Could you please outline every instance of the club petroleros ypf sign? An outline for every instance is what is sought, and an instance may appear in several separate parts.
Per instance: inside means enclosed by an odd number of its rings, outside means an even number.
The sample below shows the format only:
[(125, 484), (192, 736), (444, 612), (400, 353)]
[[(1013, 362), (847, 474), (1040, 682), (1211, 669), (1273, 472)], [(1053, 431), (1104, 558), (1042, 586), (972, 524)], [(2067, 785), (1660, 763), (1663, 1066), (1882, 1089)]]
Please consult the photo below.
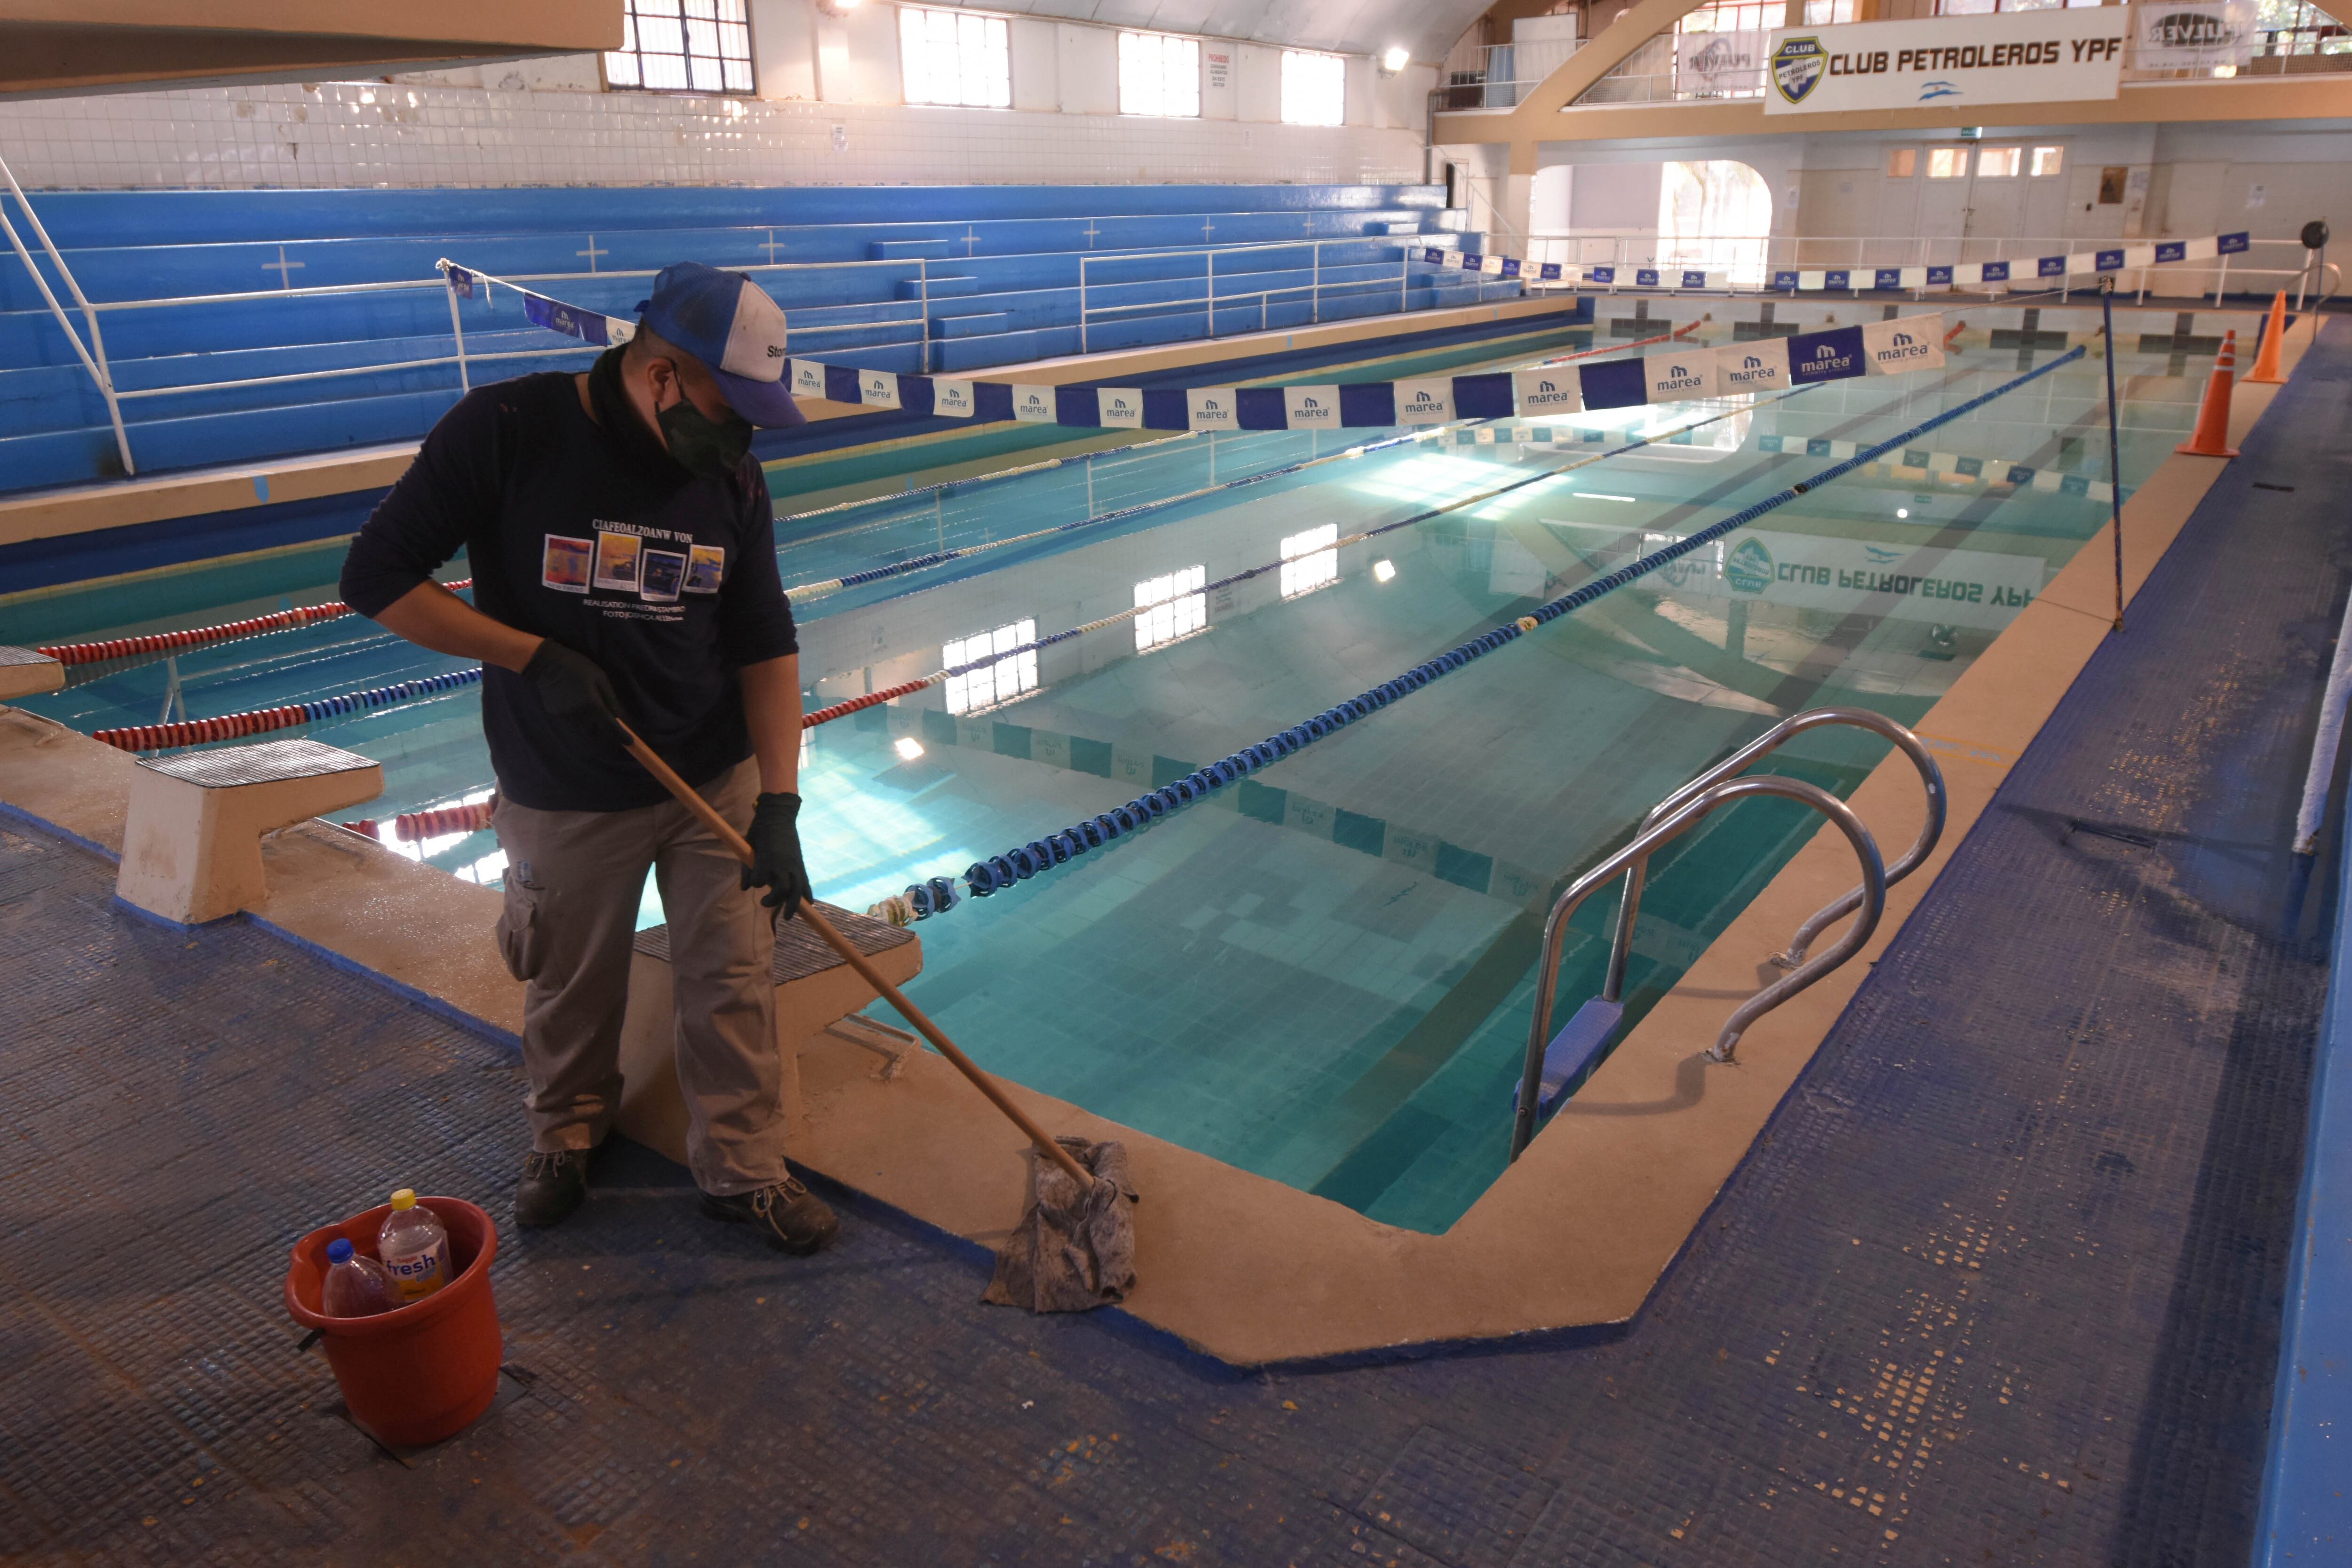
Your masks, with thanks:
[(1963, 110), (1974, 105), (2115, 99), (2117, 94), (2132, 7), (2109, 7), (2018, 12), (1773, 31), (1766, 65), (1765, 110), (1772, 114), (1828, 113), (1939, 105)]

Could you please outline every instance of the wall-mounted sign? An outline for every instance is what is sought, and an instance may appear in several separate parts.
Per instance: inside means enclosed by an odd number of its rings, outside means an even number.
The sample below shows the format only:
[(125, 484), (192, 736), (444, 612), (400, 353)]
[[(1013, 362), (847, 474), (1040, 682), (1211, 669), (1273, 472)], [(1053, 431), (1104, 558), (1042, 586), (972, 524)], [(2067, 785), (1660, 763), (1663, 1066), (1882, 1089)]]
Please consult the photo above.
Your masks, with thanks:
[(2218, 66), (2242, 66), (2250, 59), (2257, 26), (2252, 5), (2218, 3), (2179, 4), (2144, 3), (2132, 7), (2135, 28), (2135, 65), (2148, 68), (2206, 70)]
[(1996, 14), (1773, 31), (1767, 62), (1765, 108), (1768, 114), (1826, 113), (1938, 106), (1964, 109), (1980, 104), (2106, 100), (2117, 97), (2122, 60), (2131, 25), (2127, 7), (2116, 6)]
[(1684, 34), (1675, 37), (1675, 91), (1685, 96), (1710, 96), (1755, 91), (1760, 84), (1761, 63), (1767, 50), (1768, 35), (1760, 30)]
[(1206, 74), (1206, 91), (1222, 92), (1228, 89), (1231, 81), (1232, 58), (1230, 51), (1204, 50), (1202, 55)]

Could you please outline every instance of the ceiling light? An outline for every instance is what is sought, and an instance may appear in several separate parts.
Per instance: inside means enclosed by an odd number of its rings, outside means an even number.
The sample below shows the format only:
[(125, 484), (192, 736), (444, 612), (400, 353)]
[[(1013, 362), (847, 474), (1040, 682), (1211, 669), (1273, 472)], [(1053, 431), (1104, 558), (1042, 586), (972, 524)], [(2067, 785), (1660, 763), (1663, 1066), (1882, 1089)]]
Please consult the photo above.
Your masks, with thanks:
[(1396, 570), (1391, 561), (1381, 560), (1373, 563), (1372, 570), (1373, 575), (1378, 582), (1384, 584), (1392, 580), (1396, 574)]
[(1388, 74), (1394, 75), (1402, 71), (1411, 61), (1411, 51), (1403, 46), (1392, 46), (1383, 52), (1381, 62), (1382, 69)]
[(894, 749), (902, 761), (912, 762), (924, 755), (924, 747), (914, 737), (907, 736), (898, 739), (894, 744)]

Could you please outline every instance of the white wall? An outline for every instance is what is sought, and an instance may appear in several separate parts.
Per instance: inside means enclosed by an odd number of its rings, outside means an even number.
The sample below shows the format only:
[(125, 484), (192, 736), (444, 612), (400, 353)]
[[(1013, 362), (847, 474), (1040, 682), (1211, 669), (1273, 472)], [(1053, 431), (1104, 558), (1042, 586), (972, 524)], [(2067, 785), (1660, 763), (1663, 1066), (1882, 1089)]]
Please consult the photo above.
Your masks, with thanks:
[(521, 185), (1227, 183), (1416, 184), (1423, 176), (1422, 141), (1410, 131), (1254, 125), (1240, 122), (643, 94), (510, 91), (425, 82), (215, 89), (0, 103), (0, 148), (27, 188), (503, 187)]
[[(1776, 233), (1813, 237), (1957, 237), (1964, 221), (1970, 238), (2006, 239), (2191, 237), (2243, 228), (2261, 237), (2287, 237), (2314, 216), (2338, 226), (2352, 220), (2352, 132), (2334, 123), (2205, 125), (2085, 125), (1990, 131), (1970, 148), (2019, 146), (2028, 170), (2034, 146), (2058, 146), (2064, 161), (2057, 176), (1938, 182), (1924, 178), (1928, 149), (1960, 144), (1949, 132), (1820, 133), (1675, 143), (1555, 145), (1542, 162), (1574, 166), (1579, 227), (1588, 221), (1581, 196), (1594, 163), (1629, 160), (1735, 158), (1759, 168), (1774, 194)], [(2127, 199), (2119, 205), (2098, 202), (2103, 170), (2125, 169)], [(1916, 151), (1919, 173), (1902, 180), (1887, 174), (1889, 151), (1900, 147)], [(2259, 185), (2261, 205), (2247, 205)]]
[(247, 87), (0, 103), (0, 147), (28, 187), (49, 188), (700, 184), (1413, 183), (1424, 177), (1423, 102), (1436, 78), (1431, 66), (1385, 77), (1367, 58), (1349, 57), (1345, 124), (1336, 128), (1281, 125), (1279, 49), (1203, 38), (1205, 89), (1211, 50), (1231, 56), (1227, 90), (1205, 94), (1201, 120), (1157, 120), (1118, 115), (1117, 29), (1016, 16), (1010, 21), (1013, 109), (1000, 111), (904, 105), (898, 43), (898, 7), (875, 0), (836, 18), (805, 0), (751, 0), (756, 99), (602, 91), (598, 56), (587, 55), (404, 76), (393, 82)]

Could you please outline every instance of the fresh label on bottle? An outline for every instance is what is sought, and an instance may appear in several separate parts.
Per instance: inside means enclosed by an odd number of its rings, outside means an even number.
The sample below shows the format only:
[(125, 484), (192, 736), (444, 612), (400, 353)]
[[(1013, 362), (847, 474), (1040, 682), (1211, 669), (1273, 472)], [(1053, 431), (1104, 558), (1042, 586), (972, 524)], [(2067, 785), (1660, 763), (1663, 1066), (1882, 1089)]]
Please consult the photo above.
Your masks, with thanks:
[(436, 1292), (447, 1279), (447, 1246), (446, 1237), (424, 1251), (385, 1256), (382, 1259), (398, 1299), (404, 1303), (418, 1300)]

